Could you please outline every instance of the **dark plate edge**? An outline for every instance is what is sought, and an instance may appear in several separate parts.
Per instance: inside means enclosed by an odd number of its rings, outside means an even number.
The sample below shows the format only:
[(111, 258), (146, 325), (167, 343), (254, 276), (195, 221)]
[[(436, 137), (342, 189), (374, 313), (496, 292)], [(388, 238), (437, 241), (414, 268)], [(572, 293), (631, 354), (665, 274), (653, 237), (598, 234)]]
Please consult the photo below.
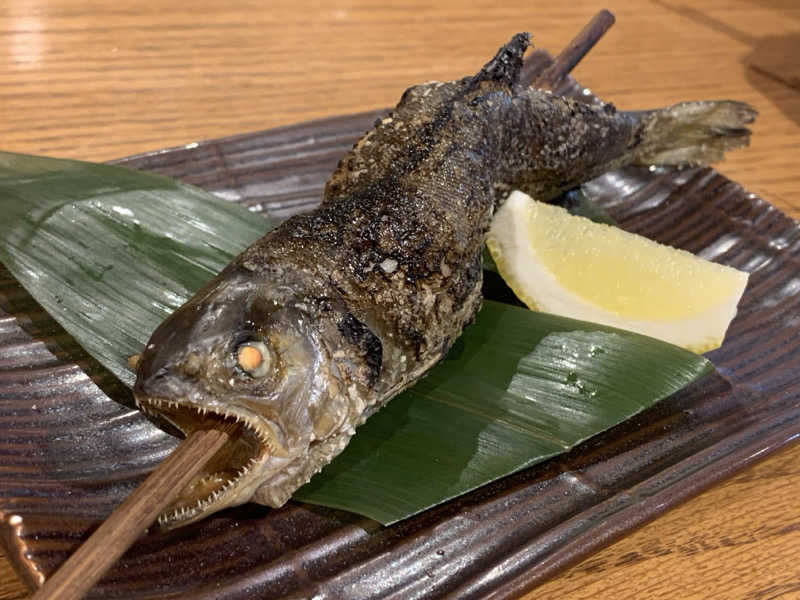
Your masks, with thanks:
[[(800, 444), (800, 406), (794, 415), (776, 427), (766, 427), (762, 424), (752, 426), (709, 447), (705, 450), (673, 465), (637, 485), (637, 489), (643, 487), (655, 479), (663, 479), (673, 472), (693, 470), (692, 478), (681, 478), (686, 486), (669, 485), (648, 497), (648, 503), (630, 503), (607, 519), (605, 527), (598, 532), (594, 529), (581, 533), (540, 562), (514, 578), (495, 587), (493, 591), (483, 597), (495, 600), (516, 598), (530, 591), (593, 554), (623, 538), (706, 491), (770, 457), (780, 450)], [(617, 499), (615, 495), (560, 525), (561, 527), (575, 519), (582, 519), (594, 512), (602, 512), (602, 508)], [(775, 431), (766, 437), (758, 437), (771, 429)]]

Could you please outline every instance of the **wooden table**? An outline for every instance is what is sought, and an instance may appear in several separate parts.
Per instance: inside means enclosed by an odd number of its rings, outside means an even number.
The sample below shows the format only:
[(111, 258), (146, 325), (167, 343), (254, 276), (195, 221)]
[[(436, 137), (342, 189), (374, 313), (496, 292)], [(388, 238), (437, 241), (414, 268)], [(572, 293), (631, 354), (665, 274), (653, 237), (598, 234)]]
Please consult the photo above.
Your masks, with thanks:
[[(408, 85), (431, 79), (448, 80), (474, 71), (515, 31), (528, 29), (538, 46), (558, 51), (601, 6), (587, 0), (486, 2), (466, 7), (451, 0), (430, 8), (427, 1), (396, 3), (381, 8), (365, 2), (320, 2), (307, 7), (298, 2), (123, 0), (6, 0), (0, 12), (0, 149), (101, 161), (163, 147), (393, 104)], [(617, 24), (573, 74), (585, 85), (621, 108), (649, 108), (681, 100), (729, 97), (749, 102), (761, 110), (751, 148), (732, 154), (719, 170), (795, 217), (799, 217), (800, 92), (776, 78), (799, 68), (800, 4), (795, 0), (714, 0), (692, 9), (679, 0), (612, 1), (606, 6), (617, 15)], [(708, 599), (800, 597), (800, 446), (795, 445), (680, 507), (540, 587), (529, 598)], [(26, 592), (3, 557), (0, 561), (0, 600), (23, 598)], [(748, 66), (752, 61), (775, 73), (769, 75)]]

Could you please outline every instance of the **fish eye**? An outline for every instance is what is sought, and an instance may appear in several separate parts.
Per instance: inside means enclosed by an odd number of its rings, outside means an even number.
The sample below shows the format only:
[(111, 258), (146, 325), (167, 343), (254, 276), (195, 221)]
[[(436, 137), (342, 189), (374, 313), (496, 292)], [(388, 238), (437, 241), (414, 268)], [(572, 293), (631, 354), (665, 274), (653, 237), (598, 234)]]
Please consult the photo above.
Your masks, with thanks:
[(257, 341), (249, 341), (241, 344), (236, 348), (236, 360), (237, 366), (252, 377), (263, 377), (269, 373), (272, 362), (271, 352), (263, 342)]

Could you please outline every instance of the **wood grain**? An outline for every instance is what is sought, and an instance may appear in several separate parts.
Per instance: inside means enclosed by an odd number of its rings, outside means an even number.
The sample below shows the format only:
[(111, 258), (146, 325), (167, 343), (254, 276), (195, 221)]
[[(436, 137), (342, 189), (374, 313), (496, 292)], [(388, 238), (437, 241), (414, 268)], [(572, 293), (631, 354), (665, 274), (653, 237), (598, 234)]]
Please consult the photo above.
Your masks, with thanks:
[[(450, 0), (431, 6), (421, 0), (375, 6), (365, 2), (269, 2), (234, 0), (227, 2), (11, 0), (0, 6), (0, 149), (99, 160), (320, 117), (392, 105), (408, 85), (431, 79), (451, 79), (474, 71), (513, 31), (531, 30), (536, 45), (557, 53), (601, 6), (589, 1), (479, 2), (465, 6)], [(574, 72), (578, 80), (622, 109), (654, 107), (682, 100), (729, 97), (751, 102), (760, 112), (751, 148), (732, 154), (719, 170), (794, 216), (800, 216), (797, 150), (800, 145), (800, 92), (780, 80), (781, 72), (797, 67), (800, 42), (800, 5), (794, 0), (710, 0), (688, 6), (677, 0), (620, 0), (607, 3), (618, 22)], [(529, 598), (574, 598), (800, 598), (800, 502), (800, 446), (793, 447), (686, 504), (542, 586)], [(0, 563), (0, 600), (24, 598), (25, 590), (4, 559)]]
[(710, 600), (800, 598), (800, 512), (796, 498), (800, 485), (800, 448), (795, 446), (748, 470), (725, 484), (705, 493), (541, 586), (526, 598), (566, 598), (573, 600), (608, 598), (619, 600), (680, 598)]

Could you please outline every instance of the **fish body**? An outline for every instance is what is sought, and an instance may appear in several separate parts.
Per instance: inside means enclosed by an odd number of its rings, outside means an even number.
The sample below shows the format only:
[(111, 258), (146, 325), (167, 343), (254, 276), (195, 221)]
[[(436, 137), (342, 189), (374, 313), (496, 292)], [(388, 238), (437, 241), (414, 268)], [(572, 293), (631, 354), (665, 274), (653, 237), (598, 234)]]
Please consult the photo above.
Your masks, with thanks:
[(160, 519), (167, 526), (190, 522), (222, 508), (250, 500), (277, 507), (343, 449), (359, 424), (441, 360), (481, 306), (481, 253), (493, 212), (513, 188), (545, 201), (608, 170), (627, 164), (703, 162), (719, 159), (723, 151), (746, 143), (754, 111), (740, 102), (686, 103), (658, 111), (624, 114), (606, 106), (587, 105), (523, 86), (519, 80), (528, 34), (518, 34), (476, 75), (452, 82), (430, 82), (407, 89), (393, 113), (378, 122), (345, 156), (327, 184), (321, 205), (315, 211), (292, 217), (245, 250), (211, 282), (157, 328), (138, 364), (135, 397), (145, 413), (156, 413), (186, 433), (215, 420), (236, 420), (242, 428)]

